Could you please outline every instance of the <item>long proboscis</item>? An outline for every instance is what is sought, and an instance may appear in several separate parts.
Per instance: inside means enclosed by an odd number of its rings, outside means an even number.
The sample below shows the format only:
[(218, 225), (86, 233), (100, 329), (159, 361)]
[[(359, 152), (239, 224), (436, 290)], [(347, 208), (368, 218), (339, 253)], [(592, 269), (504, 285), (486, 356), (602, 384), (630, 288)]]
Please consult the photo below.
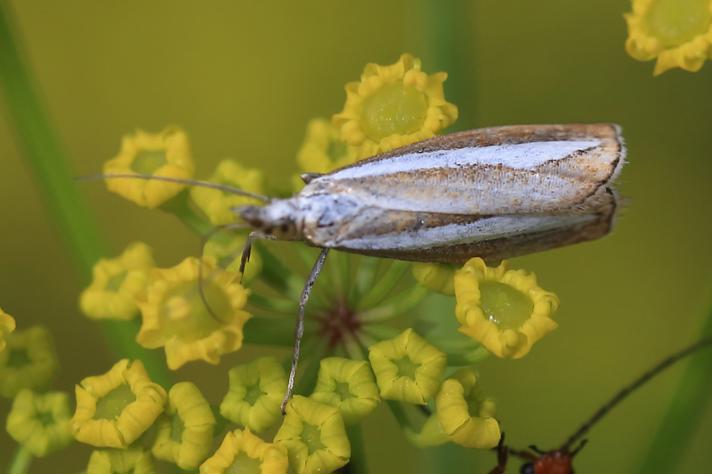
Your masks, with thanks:
[(92, 181), (108, 179), (130, 179), (151, 180), (160, 181), (191, 186), (197, 186), (222, 191), (233, 194), (251, 198), (267, 203), (273, 199), (270, 197), (238, 188), (228, 185), (217, 183), (213, 183), (205, 181), (170, 177), (164, 176), (139, 174), (121, 173), (110, 173), (108, 174), (100, 174), (77, 177), (76, 180), (81, 181)]
[(571, 435), (563, 445), (561, 449), (570, 450), (571, 446), (584, 436), (591, 428), (629, 395), (671, 366), (677, 362), (705, 347), (712, 345), (712, 337), (706, 337), (666, 357), (641, 375), (621, 390), (603, 405)]

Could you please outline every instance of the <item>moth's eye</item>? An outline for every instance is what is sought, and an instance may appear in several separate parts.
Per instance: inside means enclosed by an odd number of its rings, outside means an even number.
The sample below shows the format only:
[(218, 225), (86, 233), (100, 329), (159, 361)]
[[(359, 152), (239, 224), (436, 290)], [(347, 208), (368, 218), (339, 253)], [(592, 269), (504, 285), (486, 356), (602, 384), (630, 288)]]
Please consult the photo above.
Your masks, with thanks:
[(520, 469), (520, 474), (535, 474), (535, 468), (533, 463), (529, 462), (524, 464), (523, 464)]

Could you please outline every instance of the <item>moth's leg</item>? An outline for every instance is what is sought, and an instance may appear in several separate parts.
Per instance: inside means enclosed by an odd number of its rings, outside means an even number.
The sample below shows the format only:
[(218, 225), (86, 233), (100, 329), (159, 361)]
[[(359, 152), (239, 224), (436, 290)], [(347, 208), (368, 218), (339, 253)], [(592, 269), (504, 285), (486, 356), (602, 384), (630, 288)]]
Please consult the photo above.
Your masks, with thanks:
[(287, 390), (281, 405), (281, 409), (283, 414), (285, 413), (286, 405), (293, 394), (296, 372), (298, 365), (300, 355), (301, 343), (304, 331), (304, 322), (305, 308), (312, 289), (324, 265), (329, 249), (324, 247), (321, 251), (314, 265), (302, 291), (299, 302), (297, 319), (295, 330), (295, 338), (292, 362), (288, 381)]
[(249, 261), (251, 254), (252, 246), (255, 240), (261, 239), (264, 240), (275, 240), (275, 236), (267, 235), (259, 231), (252, 231), (247, 237), (243, 248), (241, 254), (240, 266), (239, 267), (240, 277), (241, 281), (245, 273), (244, 272), (246, 265)]
[(201, 238), (200, 257), (198, 264), (198, 290), (201, 301), (212, 318), (219, 322), (222, 322), (210, 305), (205, 294), (204, 283), (204, 262), (203, 262), (205, 250), (207, 244), (213, 236), (222, 231), (229, 230), (237, 230), (245, 228), (245, 224), (239, 223), (234, 223), (214, 227)]
[(305, 184), (308, 184), (313, 180), (323, 175), (320, 173), (304, 173), (300, 175), (300, 177)]

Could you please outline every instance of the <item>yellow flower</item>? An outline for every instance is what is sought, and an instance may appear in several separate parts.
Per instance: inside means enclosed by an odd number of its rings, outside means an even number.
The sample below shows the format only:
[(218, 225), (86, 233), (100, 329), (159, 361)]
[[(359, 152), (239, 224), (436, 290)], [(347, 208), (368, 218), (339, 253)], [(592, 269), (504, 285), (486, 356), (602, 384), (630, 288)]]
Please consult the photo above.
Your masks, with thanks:
[(454, 295), (454, 278), (455, 268), (451, 265), (441, 264), (416, 263), (412, 265), (412, 272), (415, 279), (423, 286), (433, 291), (448, 295)]
[(443, 382), (442, 386), (436, 398), (436, 414), (440, 424), (450, 440), (465, 447), (472, 448), (489, 449), (494, 447), (498, 444), (501, 434), (499, 424), (494, 417), (495, 411), (495, 405), (493, 401), (484, 397), (479, 386), (476, 373), (470, 369), (462, 369)]
[[(222, 225), (232, 223), (237, 219), (233, 208), (244, 205), (261, 204), (258, 200), (204, 187), (191, 187), (190, 194), (192, 199), (214, 225)], [(264, 188), (264, 176), (261, 170), (244, 167), (234, 160), (226, 159), (219, 163), (214, 173), (208, 180), (214, 183), (233, 186), (249, 192), (263, 194)]]
[(222, 416), (234, 422), (242, 425), (256, 432), (262, 432), (277, 423), (281, 417), (280, 405), (287, 386), (287, 378), (283, 367), (272, 357), (262, 357), (247, 364), (236, 366), (229, 371), (229, 389), (220, 406), (220, 412)]
[(62, 392), (49, 392), (42, 394), (38, 394), (26, 389), (19, 392), (16, 396), (6, 422), (6, 428), (11, 437), (36, 457), (43, 457), (50, 453), (64, 448), (73, 440), (69, 423), (71, 415), (68, 395)]
[(213, 431), (216, 421), (209, 404), (205, 399), (198, 388), (191, 382), (181, 382), (174, 385), (170, 390), (168, 396), (168, 404), (165, 415), (158, 420), (156, 439), (152, 448), (152, 454), (158, 459), (174, 463), (182, 469), (188, 470), (195, 469), (207, 456), (212, 444)]
[(125, 450), (96, 450), (92, 452), (86, 471), (87, 474), (154, 474), (157, 472), (154, 466), (153, 461), (149, 453), (140, 449), (127, 449)]
[(408, 329), (395, 338), (374, 344), (369, 349), (369, 358), (383, 399), (403, 401), (416, 404), (425, 404), (435, 393), (439, 386), (441, 377), (446, 365), (446, 355), (430, 344), (411, 329)]
[(443, 87), (447, 74), (443, 72), (429, 75), (421, 71), (421, 61), (409, 54), (403, 54), (396, 63), (388, 66), (368, 64), (362, 73), (360, 82), (353, 82), (345, 85), (347, 96), (343, 111), (333, 117), (334, 124), (338, 127), (344, 140), (351, 145), (361, 147), (361, 158), (431, 137), (437, 132), (453, 123), (458, 115), (457, 107), (445, 101)]
[(276, 444), (284, 446), (288, 450), (290, 468), (297, 474), (311, 474), (325, 472), (331, 472), (347, 464), (351, 454), (351, 448), (339, 410), (329, 405), (322, 404), (301, 396), (294, 396), (287, 405), (285, 418), (274, 439)]
[(326, 173), (355, 162), (359, 157), (359, 150), (342, 140), (339, 130), (329, 120), (319, 118), (310, 120), (307, 126), (306, 136), (297, 154), (297, 162), (302, 171), (313, 173)]
[(15, 321), (13, 317), (6, 313), (0, 307), (0, 352), (4, 350), (6, 343), (5, 336), (14, 331), (16, 325)]
[(139, 312), (135, 300), (138, 294), (144, 290), (148, 279), (148, 271), (155, 265), (150, 247), (141, 241), (129, 245), (120, 256), (113, 259), (102, 259), (94, 265), (92, 282), (82, 293), (80, 297), (80, 307), (83, 313), (93, 319), (107, 319), (130, 320)]
[(677, 67), (692, 72), (700, 70), (705, 60), (712, 57), (712, 0), (633, 0), (633, 11), (625, 15), (628, 28), (628, 37), (626, 43), (626, 50), (635, 59), (645, 61), (657, 58), (654, 74), (658, 75), (670, 69)]
[(124, 359), (115, 364), (108, 373), (98, 376), (91, 376), (84, 379), (75, 387), (76, 399), (76, 410), (72, 420), (72, 430), (76, 439), (81, 442), (99, 447), (126, 448), (146, 431), (163, 411), (167, 394), (162, 387), (150, 380), (141, 362)]
[[(122, 140), (121, 150), (117, 156), (104, 164), (103, 170), (104, 174), (136, 174), (162, 176), (173, 178), (188, 179), (193, 176), (194, 166), (186, 133), (178, 127), (168, 127), (158, 133), (148, 133), (138, 129), (134, 135), (125, 135)], [(185, 185), (154, 180), (128, 179), (117, 178), (105, 180), (108, 189), (141, 206), (151, 208), (158, 207), (181, 191)]]
[(351, 360), (335, 357), (321, 359), (318, 377), (314, 391), (310, 397), (315, 400), (338, 408), (346, 424), (350, 425), (359, 422), (374, 410), (380, 401), (379, 392), (369, 365), (366, 361)]
[(287, 474), (288, 460), (286, 451), (283, 447), (266, 442), (251, 433), (249, 429), (232, 431), (227, 434), (219, 448), (213, 456), (205, 461), (200, 467), (200, 474), (228, 474), (232, 473), (249, 474)]
[(41, 326), (35, 326), (28, 329), (12, 333), (8, 335), (6, 349), (0, 353), (0, 395), (7, 398), (13, 398), (21, 389), (41, 389), (46, 387), (54, 376), (58, 367), (57, 358), (49, 331)]
[(153, 269), (144, 296), (138, 302), (142, 317), (142, 325), (137, 337), (138, 344), (151, 349), (164, 347), (169, 368), (175, 370), (191, 360), (203, 360), (212, 364), (218, 364), (221, 355), (238, 350), (242, 345), (244, 324), (252, 316), (242, 309), (246, 303), (248, 292), (237, 281), (238, 274), (225, 271), (216, 267), (212, 259), (203, 259), (203, 288), (205, 296), (215, 316), (209, 312), (201, 298), (199, 290), (199, 259), (189, 257), (175, 267), (167, 269)]
[[(246, 239), (245, 235), (236, 234), (230, 236), (230, 239), (226, 242), (216, 239), (211, 240), (205, 244), (204, 255), (215, 259), (217, 266), (231, 272), (239, 272), (241, 257)], [(262, 264), (262, 260), (257, 249), (253, 246), (251, 250), (250, 258), (245, 268), (245, 273), (242, 278), (242, 282), (246, 284), (250, 283), (261, 272)]]
[(506, 261), (494, 268), (487, 267), (481, 258), (472, 258), (455, 274), (456, 316), (461, 325), (460, 331), (476, 340), (496, 356), (501, 357), (521, 358), (527, 354), (535, 342), (558, 326), (550, 317), (560, 305), (556, 295), (544, 290), (537, 285), (536, 275), (522, 270), (507, 270)]

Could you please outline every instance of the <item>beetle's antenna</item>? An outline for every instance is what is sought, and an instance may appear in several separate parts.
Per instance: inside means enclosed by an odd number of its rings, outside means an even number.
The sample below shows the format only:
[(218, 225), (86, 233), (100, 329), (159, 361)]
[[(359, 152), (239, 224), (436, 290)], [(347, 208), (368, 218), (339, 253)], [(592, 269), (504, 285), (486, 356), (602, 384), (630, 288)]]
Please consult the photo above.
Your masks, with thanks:
[(712, 345), (712, 337), (708, 337), (702, 339), (687, 347), (665, 358), (621, 390), (602, 406), (570, 436), (562, 446), (561, 450), (570, 450), (571, 446), (583, 436), (599, 421), (630, 394), (672, 365), (684, 358), (707, 346)]
[(329, 248), (323, 248), (320, 253), (314, 265), (302, 291), (299, 302), (298, 315), (295, 330), (295, 339), (293, 355), (286, 393), (281, 404), (281, 410), (284, 415), (286, 406), (293, 393), (295, 381), (296, 372), (299, 360), (301, 347), (301, 341), (304, 331), (304, 322), (305, 308), (312, 289), (324, 265), (325, 260), (329, 252)]
[(229, 230), (237, 230), (247, 228), (247, 225), (240, 223), (232, 223), (214, 227), (214, 228), (202, 236), (200, 246), (200, 255), (198, 267), (198, 289), (201, 300), (209, 314), (218, 322), (223, 322), (217, 315), (210, 305), (207, 299), (204, 288), (204, 261), (203, 259), (206, 245), (213, 236), (222, 231)]
[(271, 201), (270, 197), (244, 190), (228, 185), (197, 180), (176, 178), (165, 176), (140, 174), (120, 173), (113, 173), (109, 174), (98, 174), (94, 175), (77, 177), (76, 180), (81, 181), (91, 181), (109, 179), (128, 179), (151, 180), (161, 181), (192, 186), (196, 186), (218, 190), (233, 194), (256, 199), (266, 203)]

